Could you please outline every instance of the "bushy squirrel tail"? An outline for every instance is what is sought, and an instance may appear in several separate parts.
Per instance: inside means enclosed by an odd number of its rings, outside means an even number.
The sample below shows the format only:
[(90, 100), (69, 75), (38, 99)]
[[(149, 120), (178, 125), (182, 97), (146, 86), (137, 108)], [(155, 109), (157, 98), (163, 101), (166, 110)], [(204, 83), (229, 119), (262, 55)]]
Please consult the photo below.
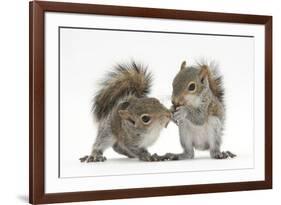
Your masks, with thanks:
[(216, 96), (221, 103), (225, 102), (224, 101), (224, 94), (223, 79), (219, 72), (218, 65), (215, 61), (213, 61), (209, 63), (207, 63), (203, 61), (198, 63), (200, 67), (207, 67), (209, 72), (208, 73), (208, 79), (210, 88), (215, 96)]
[(110, 114), (113, 109), (118, 103), (119, 101), (128, 96), (134, 96), (138, 98), (145, 97), (150, 91), (151, 86), (152, 82), (152, 76), (150, 72), (148, 72), (146, 67), (144, 67), (140, 64), (137, 64), (134, 60), (130, 63), (126, 64), (117, 64), (112, 72), (108, 73), (108, 74), (101, 84), (101, 89), (99, 90), (94, 98), (93, 105), (93, 112), (97, 120), (100, 120), (104, 118), (109, 114)]

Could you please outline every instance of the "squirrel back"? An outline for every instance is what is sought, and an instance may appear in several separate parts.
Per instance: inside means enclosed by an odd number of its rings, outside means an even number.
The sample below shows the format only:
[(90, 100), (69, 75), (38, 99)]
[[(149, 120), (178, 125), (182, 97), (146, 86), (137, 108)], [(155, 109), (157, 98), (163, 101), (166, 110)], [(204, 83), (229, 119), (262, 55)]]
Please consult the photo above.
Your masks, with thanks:
[(152, 75), (148, 72), (146, 67), (144, 67), (140, 64), (135, 63), (137, 62), (132, 61), (131, 63), (127, 64), (118, 64), (114, 67), (114, 71), (110, 72), (101, 84), (101, 89), (99, 90), (94, 98), (93, 105), (93, 112), (97, 120), (101, 120), (111, 113), (115, 106), (117, 106), (120, 101), (128, 96), (133, 96), (139, 98), (146, 97), (150, 90), (152, 82)]

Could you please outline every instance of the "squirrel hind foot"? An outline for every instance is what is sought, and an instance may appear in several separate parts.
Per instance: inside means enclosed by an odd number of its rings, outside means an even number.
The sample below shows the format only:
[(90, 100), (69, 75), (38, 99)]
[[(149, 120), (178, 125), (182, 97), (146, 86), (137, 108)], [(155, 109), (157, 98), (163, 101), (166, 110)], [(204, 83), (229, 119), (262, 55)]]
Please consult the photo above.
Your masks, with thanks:
[(106, 159), (107, 158), (102, 155), (93, 155), (87, 156), (87, 155), (79, 159), (81, 163), (86, 162), (86, 163), (97, 162), (104, 162)]
[(88, 155), (85, 156), (80, 158), (79, 159), (81, 163), (85, 162), (88, 158)]
[(217, 152), (213, 154), (212, 158), (217, 159), (223, 159), (232, 158), (236, 158), (234, 157), (238, 156), (229, 151), (223, 151), (221, 152)]
[(92, 162), (104, 162), (106, 159), (107, 158), (102, 155), (95, 155), (93, 156), (89, 156), (88, 160), (87, 158), (87, 163)]
[(229, 151), (226, 151), (226, 154), (231, 158), (235, 158), (237, 155)]

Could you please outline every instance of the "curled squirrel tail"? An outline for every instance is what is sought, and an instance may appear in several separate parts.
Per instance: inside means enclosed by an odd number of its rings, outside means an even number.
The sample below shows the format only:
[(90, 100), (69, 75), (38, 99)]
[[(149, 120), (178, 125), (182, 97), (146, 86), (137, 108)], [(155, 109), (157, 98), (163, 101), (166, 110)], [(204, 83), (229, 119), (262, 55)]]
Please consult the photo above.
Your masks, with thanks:
[(208, 77), (210, 88), (215, 96), (216, 96), (221, 103), (225, 102), (224, 101), (224, 94), (223, 79), (219, 72), (218, 65), (215, 61), (211, 61), (210, 63), (206, 63), (206, 61), (202, 61), (204, 62), (200, 62), (197, 64), (201, 67), (207, 67), (209, 72), (208, 73)]
[(142, 66), (143, 65), (137, 63), (133, 61), (128, 64), (117, 64), (112, 72), (108, 73), (107, 77), (101, 84), (101, 89), (99, 90), (94, 98), (93, 107), (93, 112), (97, 120), (100, 120), (107, 116), (118, 103), (122, 99), (130, 95), (134, 96), (138, 98), (145, 97), (150, 91), (151, 86), (152, 82), (152, 77), (151, 73), (147, 71), (147, 68)]

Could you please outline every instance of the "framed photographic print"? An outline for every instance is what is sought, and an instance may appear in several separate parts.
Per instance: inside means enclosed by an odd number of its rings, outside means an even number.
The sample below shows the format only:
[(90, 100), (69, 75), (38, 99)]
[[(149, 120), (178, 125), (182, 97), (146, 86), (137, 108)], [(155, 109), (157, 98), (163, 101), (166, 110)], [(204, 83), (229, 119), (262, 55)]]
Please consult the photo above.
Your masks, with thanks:
[(270, 189), (272, 185), (272, 16), (267, 16), (176, 10), (37, 1), (32, 1), (30, 5), (30, 203), (48, 203), (158, 196), (263, 189)]

